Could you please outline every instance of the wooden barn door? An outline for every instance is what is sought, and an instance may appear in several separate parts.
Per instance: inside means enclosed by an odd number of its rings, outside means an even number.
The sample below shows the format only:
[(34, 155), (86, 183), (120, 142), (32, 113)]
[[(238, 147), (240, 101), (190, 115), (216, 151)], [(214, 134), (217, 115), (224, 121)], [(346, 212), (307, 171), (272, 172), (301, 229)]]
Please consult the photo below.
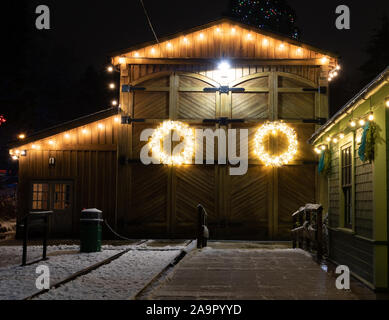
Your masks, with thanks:
[[(208, 215), (208, 221), (211, 228), (217, 225), (220, 219), (219, 214), (218, 205), (220, 182), (218, 181), (219, 173), (219, 169), (217, 165), (205, 165), (206, 151), (204, 147), (204, 165), (196, 165), (182, 166), (173, 168), (172, 177), (172, 201), (171, 214), (172, 220), (171, 231), (174, 236), (179, 238), (192, 237), (195, 235), (197, 224), (197, 212), (196, 208), (198, 204), (202, 204), (206, 208)], [(202, 90), (207, 87), (218, 87), (218, 84), (205, 77), (193, 74), (180, 73), (175, 76), (174, 82), (177, 87), (177, 94), (173, 100), (172, 109), (172, 119), (188, 123), (195, 129), (209, 129), (214, 130), (218, 127), (213, 124), (205, 124), (203, 119), (216, 119), (220, 113), (220, 95), (217, 93), (207, 93)]]
[[(241, 129), (247, 129), (249, 133), (249, 168), (247, 174), (243, 176), (230, 176), (227, 169), (224, 179), (226, 183), (224, 198), (226, 216), (228, 227), (226, 231), (228, 238), (268, 240), (270, 239), (285, 240), (289, 239), (292, 222), (291, 214), (304, 204), (315, 202), (316, 159), (311, 147), (307, 142), (310, 137), (315, 131), (315, 126), (312, 122), (320, 112), (318, 104), (319, 94), (309, 89), (315, 89), (314, 84), (288, 73), (274, 72), (270, 72), (248, 76), (232, 83), (230, 87), (244, 88), (245, 92), (237, 93), (230, 93), (227, 101), (221, 107), (226, 117), (244, 120), (244, 124), (233, 124), (228, 128)], [(293, 127), (297, 133), (299, 142), (299, 151), (293, 163), (279, 168), (266, 167), (259, 161), (254, 153), (254, 137), (257, 130), (264, 122), (281, 120)], [(280, 135), (276, 140), (265, 141), (270, 154), (280, 154), (287, 150), (287, 139)]]
[[(129, 210), (126, 219), (126, 229), (133, 237), (138, 236), (184, 238), (193, 237), (196, 229), (196, 205), (201, 204), (207, 209), (212, 239), (250, 239), (254, 240), (289, 239), (292, 212), (306, 203), (315, 201), (315, 156), (310, 145), (306, 142), (315, 130), (315, 124), (308, 122), (318, 116), (318, 93), (314, 91), (315, 85), (299, 77), (278, 72), (266, 72), (247, 76), (229, 84), (229, 87), (244, 88), (244, 92), (216, 93), (204, 92), (204, 88), (217, 88), (221, 85), (199, 74), (181, 73), (168, 73), (133, 84), (142, 89), (131, 93), (130, 114), (133, 119), (144, 119), (144, 123), (131, 123), (130, 128), (131, 141), (129, 147), (131, 151), (130, 159), (139, 159), (140, 150), (148, 142), (140, 142), (140, 134), (143, 129), (156, 127), (160, 123), (168, 119), (183, 121), (192, 127), (216, 129), (221, 125), (204, 122), (205, 119), (218, 119), (222, 117), (232, 119), (242, 119), (242, 123), (233, 123), (221, 128), (228, 129), (247, 129), (249, 133), (249, 167), (246, 175), (231, 177), (228, 165), (195, 165), (171, 167), (150, 165), (132, 164), (130, 173), (131, 185), (128, 191), (129, 199)], [(294, 162), (281, 168), (272, 168), (264, 166), (254, 154), (254, 136), (259, 126), (267, 121), (283, 120), (297, 131), (299, 143), (299, 152)], [(287, 148), (286, 141), (281, 138), (277, 141), (267, 141), (270, 152), (280, 153)], [(237, 143), (239, 151), (239, 134)]]

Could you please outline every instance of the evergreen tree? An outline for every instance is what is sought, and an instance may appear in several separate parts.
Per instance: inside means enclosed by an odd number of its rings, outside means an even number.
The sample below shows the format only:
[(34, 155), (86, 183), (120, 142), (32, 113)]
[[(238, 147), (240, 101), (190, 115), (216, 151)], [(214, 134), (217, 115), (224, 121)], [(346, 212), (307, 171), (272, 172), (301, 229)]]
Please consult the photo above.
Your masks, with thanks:
[(300, 32), (296, 25), (296, 15), (293, 9), (287, 4), (285, 0), (231, 0), (230, 7), (231, 5), (230, 12), (231, 16), (236, 18), (242, 22), (248, 24), (255, 26), (259, 28), (284, 34), (298, 40)]
[(376, 30), (369, 43), (366, 49), (366, 53), (368, 54), (368, 59), (360, 68), (360, 70), (363, 74), (363, 84), (365, 85), (380, 73), (387, 67), (389, 66), (389, 19), (387, 15), (382, 18), (382, 24), (380, 28)]

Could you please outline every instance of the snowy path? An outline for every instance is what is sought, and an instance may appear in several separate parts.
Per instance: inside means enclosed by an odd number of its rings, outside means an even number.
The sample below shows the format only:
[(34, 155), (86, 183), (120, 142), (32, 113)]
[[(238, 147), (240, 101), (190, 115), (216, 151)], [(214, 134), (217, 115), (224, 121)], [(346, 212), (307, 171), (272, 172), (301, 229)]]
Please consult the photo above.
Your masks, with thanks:
[[(62, 246), (54, 248), (49, 246), (49, 252), (58, 251), (56, 252), (64, 251), (62, 255), (58, 255), (50, 256), (48, 261), (40, 262), (40, 263), (24, 267), (15, 264), (7, 267), (0, 268), (0, 300), (18, 300), (23, 299), (39, 291), (34, 284), (37, 278), (36, 269), (38, 265), (47, 265), (50, 269), (50, 282), (53, 284), (68, 277), (77, 272), (115, 255), (123, 250), (118, 249), (104, 250), (99, 253), (85, 254), (77, 252), (79, 248), (78, 246)], [(12, 259), (16, 255), (10, 253), (21, 249), (17, 247), (0, 247), (0, 259)], [(29, 247), (30, 253), (39, 255), (42, 247)]]
[(178, 256), (181, 250), (173, 250), (169, 251), (130, 251), (118, 259), (86, 275), (80, 277), (56, 289), (53, 289), (46, 293), (38, 297), (38, 299), (47, 300), (122, 300), (129, 299), (145, 286), (151, 280), (177, 256)]

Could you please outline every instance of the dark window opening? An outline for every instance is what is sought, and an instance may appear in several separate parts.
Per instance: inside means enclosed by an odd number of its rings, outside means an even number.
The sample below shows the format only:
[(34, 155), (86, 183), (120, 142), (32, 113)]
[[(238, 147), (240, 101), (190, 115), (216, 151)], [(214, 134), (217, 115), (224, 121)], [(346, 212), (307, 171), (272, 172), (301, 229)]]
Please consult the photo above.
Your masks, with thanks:
[(346, 228), (352, 229), (352, 153), (351, 146), (342, 150), (342, 187), (344, 198), (344, 215), (345, 219), (344, 224)]

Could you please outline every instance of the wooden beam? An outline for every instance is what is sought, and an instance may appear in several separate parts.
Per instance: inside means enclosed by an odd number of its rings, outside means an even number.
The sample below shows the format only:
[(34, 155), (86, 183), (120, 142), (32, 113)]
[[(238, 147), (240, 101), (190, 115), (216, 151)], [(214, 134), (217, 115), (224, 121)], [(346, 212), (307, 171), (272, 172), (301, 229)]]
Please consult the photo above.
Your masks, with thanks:
[[(127, 63), (130, 65), (140, 65), (144, 64), (151, 65), (157, 65), (161, 64), (166, 65), (207, 65), (211, 64), (216, 65), (220, 62), (220, 59), (198, 58), (193, 59), (191, 58), (127, 58)], [(322, 66), (323, 64), (320, 59), (231, 59), (231, 64), (235, 66), (242, 65), (283, 65), (306, 66)]]
[(37, 150), (32, 150), (28, 153), (33, 152), (54, 151), (104, 151), (117, 151), (117, 145), (115, 144), (103, 144), (89, 145), (85, 144), (87, 145), (62, 145), (57, 148)]

